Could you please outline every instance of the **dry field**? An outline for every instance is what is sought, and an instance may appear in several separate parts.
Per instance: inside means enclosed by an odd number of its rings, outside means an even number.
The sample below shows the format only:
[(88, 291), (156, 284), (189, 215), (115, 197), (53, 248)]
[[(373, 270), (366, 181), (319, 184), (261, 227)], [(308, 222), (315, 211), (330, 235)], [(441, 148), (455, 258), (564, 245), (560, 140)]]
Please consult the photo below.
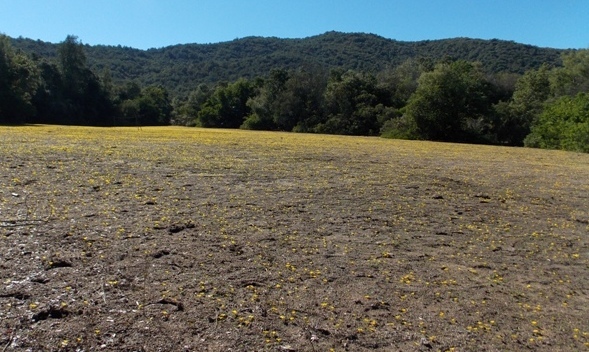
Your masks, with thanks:
[(180, 128), (91, 128), (48, 126), (0, 127), (0, 351), (522, 351), (589, 351), (589, 155), (552, 151), (335, 136)]

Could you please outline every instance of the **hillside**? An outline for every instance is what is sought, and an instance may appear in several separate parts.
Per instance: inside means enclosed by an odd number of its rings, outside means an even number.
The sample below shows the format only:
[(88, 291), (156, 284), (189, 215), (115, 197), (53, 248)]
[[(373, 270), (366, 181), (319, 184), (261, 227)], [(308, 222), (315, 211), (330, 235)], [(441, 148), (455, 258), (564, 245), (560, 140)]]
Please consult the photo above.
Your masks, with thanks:
[[(110, 70), (114, 82), (135, 80), (142, 85), (161, 84), (175, 96), (183, 96), (199, 84), (235, 80), (241, 77), (265, 76), (272, 68), (293, 68), (311, 65), (328, 69), (337, 67), (372, 72), (395, 66), (410, 58), (425, 58), (440, 59), (446, 57), (471, 61), (480, 61), (488, 72), (505, 72), (522, 73), (529, 69), (538, 67), (543, 63), (559, 66), (562, 50), (536, 47), (508, 41), (461, 38), (412, 42), (397, 41), (371, 34), (328, 32), (321, 35), (300, 39), (289, 39), (250, 37), (214, 44), (184, 44), (155, 49), (142, 50), (119, 46), (98, 46), (84, 45), (91, 68), (98, 73)], [(15, 47), (44, 58), (55, 57), (58, 44), (19, 38), (12, 41)]]

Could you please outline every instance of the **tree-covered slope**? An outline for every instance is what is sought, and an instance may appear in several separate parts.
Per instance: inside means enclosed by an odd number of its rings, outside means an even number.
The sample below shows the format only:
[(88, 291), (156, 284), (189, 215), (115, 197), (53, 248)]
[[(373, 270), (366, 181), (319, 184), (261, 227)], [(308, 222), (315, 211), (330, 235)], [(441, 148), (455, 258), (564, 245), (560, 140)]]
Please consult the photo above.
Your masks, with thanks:
[[(294, 68), (304, 66), (318, 66), (329, 69), (337, 67), (362, 71), (375, 72), (398, 65), (410, 58), (430, 58), (436, 60), (446, 57), (481, 62), (486, 71), (493, 73), (500, 72), (522, 73), (533, 68), (538, 68), (541, 64), (560, 65), (560, 56), (563, 50), (544, 48), (521, 44), (510, 41), (461, 38), (412, 42), (397, 41), (371, 34), (328, 32), (321, 35), (300, 39), (287, 39), (256, 37), (249, 37), (216, 44), (184, 44), (155, 49), (142, 50), (119, 46), (85, 45), (90, 67), (99, 74), (108, 69), (115, 83), (135, 79), (140, 85), (161, 84), (173, 94), (183, 96), (201, 83), (210, 83), (222, 81), (233, 81), (241, 77), (251, 78), (265, 75), (273, 68)], [(56, 57), (57, 44), (19, 38), (13, 40), (13, 46), (41, 57)]]

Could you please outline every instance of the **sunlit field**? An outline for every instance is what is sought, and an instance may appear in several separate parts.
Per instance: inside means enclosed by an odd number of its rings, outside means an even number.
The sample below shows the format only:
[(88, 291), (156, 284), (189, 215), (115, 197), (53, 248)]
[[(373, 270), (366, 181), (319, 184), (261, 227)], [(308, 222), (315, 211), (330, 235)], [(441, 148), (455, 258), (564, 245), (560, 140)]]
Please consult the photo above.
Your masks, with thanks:
[(2, 352), (15, 350), (243, 351), (574, 351), (589, 350), (589, 155), (556, 151), (320, 135), (170, 127), (156, 128), (93, 128), (54, 126), (0, 127), (0, 346)]

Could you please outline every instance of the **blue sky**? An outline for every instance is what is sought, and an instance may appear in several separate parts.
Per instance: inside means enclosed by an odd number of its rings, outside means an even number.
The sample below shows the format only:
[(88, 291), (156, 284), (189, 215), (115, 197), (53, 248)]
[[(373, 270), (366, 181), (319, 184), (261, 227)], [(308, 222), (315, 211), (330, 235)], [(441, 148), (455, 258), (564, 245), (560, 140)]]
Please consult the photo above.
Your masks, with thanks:
[(373, 33), (388, 38), (404, 41), (466, 37), (488, 39), (496, 38), (544, 47), (589, 49), (589, 0), (346, 0), (111, 0), (0, 0), (0, 32), (13, 37), (21, 36), (55, 43), (63, 41), (68, 34), (77, 35), (82, 42), (88, 44), (122, 45), (143, 49), (189, 43), (214, 43), (249, 36), (271, 36), (283, 38), (302, 38), (332, 31)]

